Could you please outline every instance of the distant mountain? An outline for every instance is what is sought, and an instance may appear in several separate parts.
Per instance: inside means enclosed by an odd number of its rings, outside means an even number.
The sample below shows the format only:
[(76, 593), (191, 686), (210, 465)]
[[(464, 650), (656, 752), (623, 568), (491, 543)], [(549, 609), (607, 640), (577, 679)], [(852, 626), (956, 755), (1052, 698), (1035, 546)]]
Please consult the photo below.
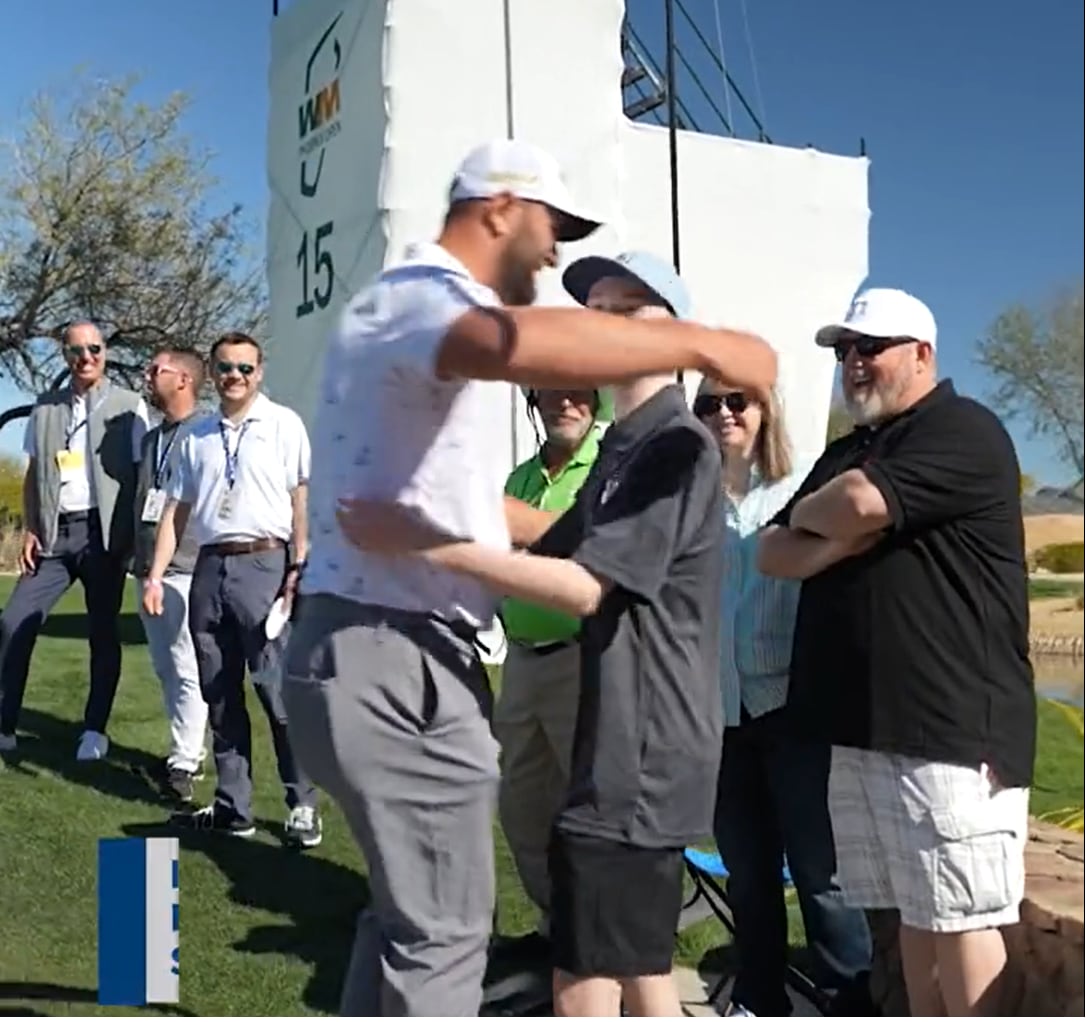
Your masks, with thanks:
[(1084, 515), (1084, 481), (1080, 480), (1074, 485), (1062, 488), (1056, 487), (1042, 487), (1032, 494), (1025, 495), (1022, 500), (1023, 513), (1028, 515), (1051, 514), (1065, 514)]

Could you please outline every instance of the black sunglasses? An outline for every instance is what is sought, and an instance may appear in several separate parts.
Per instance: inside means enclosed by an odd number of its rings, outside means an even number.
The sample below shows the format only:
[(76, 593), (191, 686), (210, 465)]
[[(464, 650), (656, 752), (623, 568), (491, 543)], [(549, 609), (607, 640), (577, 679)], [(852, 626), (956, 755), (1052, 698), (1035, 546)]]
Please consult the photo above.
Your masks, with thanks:
[(102, 351), (102, 345), (93, 343), (85, 346), (77, 345), (68, 345), (66, 349), (68, 356), (72, 359), (80, 359), (85, 353), (91, 356), (98, 356)]
[(833, 345), (836, 360), (842, 363), (853, 348), (861, 358), (872, 358), (891, 348), (907, 344), (916, 343), (914, 339), (906, 337), (886, 338), (879, 338), (867, 336), (860, 336), (842, 339)]
[(216, 373), (222, 377), (236, 370), (244, 377), (249, 377), (255, 370), (255, 365), (247, 363), (235, 363), (224, 361), (218, 361), (215, 367)]
[(717, 413), (724, 406), (733, 414), (742, 414), (751, 402), (749, 398), (743, 392), (733, 391), (723, 394), (706, 394), (698, 396), (694, 402), (694, 414), (698, 417), (707, 417)]

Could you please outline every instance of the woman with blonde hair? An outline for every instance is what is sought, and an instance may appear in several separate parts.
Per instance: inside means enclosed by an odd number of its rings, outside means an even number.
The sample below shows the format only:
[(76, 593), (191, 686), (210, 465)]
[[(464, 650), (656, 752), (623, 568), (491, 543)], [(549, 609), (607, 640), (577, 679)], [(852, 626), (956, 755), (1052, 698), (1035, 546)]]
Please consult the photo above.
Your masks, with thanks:
[(758, 532), (792, 497), (806, 473), (794, 469), (781, 404), (775, 393), (767, 400), (705, 381), (698, 391), (693, 411), (718, 442), (722, 454), (727, 526), (721, 606), (721, 683), (726, 719), (715, 818), (715, 838), (729, 874), (729, 897), (736, 926), (737, 971), (728, 1016), (789, 1015), (792, 1007), (786, 994), (787, 932), (783, 868), (785, 857), (800, 903), (811, 961), (808, 973), (827, 998), (831, 1014), (874, 1014), (867, 991), (871, 958), (870, 932), (863, 912), (847, 907), (835, 879), (836, 862), (826, 798), (831, 748), (802, 741), (787, 732), (784, 718), (799, 583), (760, 575), (756, 566)]

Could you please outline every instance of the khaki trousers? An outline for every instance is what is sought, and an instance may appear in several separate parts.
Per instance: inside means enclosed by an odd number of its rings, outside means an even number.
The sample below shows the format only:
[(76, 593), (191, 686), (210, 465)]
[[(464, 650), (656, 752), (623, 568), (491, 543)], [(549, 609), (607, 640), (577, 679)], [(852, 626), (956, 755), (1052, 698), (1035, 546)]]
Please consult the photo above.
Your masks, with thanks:
[(502, 689), (494, 711), (494, 731), (501, 747), (498, 813), (524, 889), (546, 917), (551, 897), (546, 854), (554, 818), (563, 806), (569, 783), (573, 742), (579, 695), (579, 648), (576, 641), (554, 652), (539, 654), (510, 642), (504, 668)]

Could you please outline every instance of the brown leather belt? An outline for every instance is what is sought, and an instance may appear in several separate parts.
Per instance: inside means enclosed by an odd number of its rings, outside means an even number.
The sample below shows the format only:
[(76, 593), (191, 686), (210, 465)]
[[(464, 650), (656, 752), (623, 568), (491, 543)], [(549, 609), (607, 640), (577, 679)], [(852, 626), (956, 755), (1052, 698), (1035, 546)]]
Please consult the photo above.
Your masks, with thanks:
[(200, 549), (201, 553), (219, 554), (225, 556), (254, 553), (279, 549), (286, 549), (287, 543), (282, 539), (267, 537), (259, 539), (236, 541), (228, 541), (203, 545)]

